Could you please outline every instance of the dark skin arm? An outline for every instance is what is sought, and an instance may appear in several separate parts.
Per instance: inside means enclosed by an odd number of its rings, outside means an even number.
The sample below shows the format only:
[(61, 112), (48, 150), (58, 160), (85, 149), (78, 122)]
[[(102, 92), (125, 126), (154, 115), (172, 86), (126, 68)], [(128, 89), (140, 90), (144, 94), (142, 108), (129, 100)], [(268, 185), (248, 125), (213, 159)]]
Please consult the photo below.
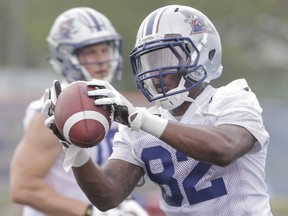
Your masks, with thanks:
[(239, 158), (247, 153), (253, 146), (256, 140), (248, 130), (240, 126), (234, 125), (229, 125), (211, 126), (207, 125), (199, 126), (194, 126), (186, 125), (170, 121), (167, 126), (160, 138), (162, 140), (171, 146), (180, 151), (186, 155), (197, 160), (209, 163), (220, 166), (226, 166), (230, 164)]
[(85, 193), (88, 198), (98, 209), (102, 211), (106, 211), (119, 205), (124, 199), (128, 197), (133, 190), (137, 185), (144, 173), (142, 168), (124, 161), (112, 159), (107, 161), (102, 170), (100, 166), (96, 165), (96, 167), (90, 159), (87, 163), (80, 167), (73, 167), (73, 172), (78, 183), (81, 188)]
[[(233, 125), (207, 126), (193, 126), (172, 122), (170, 120), (160, 139), (171, 146), (196, 160), (202, 161), (220, 166), (226, 166), (228, 165), (246, 153), (252, 148), (256, 140), (245, 128), (239, 126)], [(90, 160), (81, 167), (73, 168), (73, 171), (78, 183), (89, 199), (100, 210), (105, 211), (118, 205), (133, 191), (143, 174), (142, 168), (124, 161), (118, 160), (108, 160), (103, 169), (96, 165)]]

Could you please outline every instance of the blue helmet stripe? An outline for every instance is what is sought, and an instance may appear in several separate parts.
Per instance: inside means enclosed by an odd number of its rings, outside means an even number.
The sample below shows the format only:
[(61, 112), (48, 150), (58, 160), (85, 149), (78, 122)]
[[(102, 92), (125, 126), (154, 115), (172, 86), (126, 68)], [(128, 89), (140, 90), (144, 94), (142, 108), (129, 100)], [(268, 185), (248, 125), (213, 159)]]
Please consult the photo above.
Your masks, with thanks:
[(86, 11), (87, 13), (91, 18), (95, 25), (95, 27), (97, 31), (101, 31), (101, 27), (98, 21), (94, 15), (93, 17), (93, 13), (92, 15), (89, 11)]
[(157, 13), (158, 15), (158, 10), (153, 13), (148, 21), (147, 27), (146, 30), (145, 36), (150, 35), (151, 35), (153, 30), (153, 26)]

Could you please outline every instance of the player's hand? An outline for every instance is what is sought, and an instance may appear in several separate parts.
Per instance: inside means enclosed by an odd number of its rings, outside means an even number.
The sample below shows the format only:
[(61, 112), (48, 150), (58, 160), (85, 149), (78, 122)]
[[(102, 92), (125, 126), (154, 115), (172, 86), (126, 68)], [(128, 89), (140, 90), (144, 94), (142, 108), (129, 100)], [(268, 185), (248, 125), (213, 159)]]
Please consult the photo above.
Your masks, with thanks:
[(146, 108), (140, 107), (136, 107), (132, 104), (109, 83), (105, 81), (93, 79), (92, 81), (87, 82), (87, 86), (99, 87), (94, 90), (88, 91), (88, 95), (91, 96), (96, 97), (95, 102), (94, 100), (95, 105), (112, 105), (114, 108), (114, 121), (115, 121), (128, 126), (135, 130), (141, 129), (159, 138), (162, 134), (169, 120), (161, 118), (150, 113)]
[(46, 119), (44, 123), (46, 127), (52, 130), (53, 132), (58, 138), (63, 147), (63, 149), (66, 155), (63, 164), (63, 166), (66, 172), (70, 170), (72, 166), (77, 167), (81, 166), (88, 161), (89, 157), (85, 149), (80, 148), (72, 144), (65, 139), (60, 133), (56, 126), (55, 121), (54, 110), (55, 112), (55, 105), (59, 96), (62, 91), (60, 82), (56, 79), (53, 83), (53, 84), (51, 89), (46, 89), (44, 95), (43, 99), (44, 101), (42, 111), (42, 113)]
[(135, 200), (131, 199), (125, 199), (120, 205), (115, 208), (108, 211), (104, 212), (99, 211), (94, 205), (92, 208), (92, 216), (133, 216), (149, 216), (145, 209), (136, 202)]
[(87, 86), (94, 87), (98, 87), (94, 90), (88, 91), (88, 95), (92, 97), (98, 98), (94, 101), (95, 105), (113, 105), (114, 109), (114, 121), (121, 123), (130, 127), (130, 124), (128, 119), (131, 114), (136, 110), (136, 107), (132, 104), (121, 94), (109, 83), (105, 81), (93, 79), (92, 81), (87, 81)]
[(130, 198), (129, 200), (129, 198), (125, 200), (119, 205), (119, 207), (123, 213), (126, 213), (123, 215), (132, 216), (149, 216), (146, 210), (138, 203), (134, 200)]
[(57, 100), (62, 91), (60, 83), (58, 80), (54, 80), (51, 89), (45, 89), (44, 95), (43, 98), (43, 102), (42, 113), (46, 119), (44, 123), (46, 127), (52, 130), (54, 134), (55, 135), (56, 135), (62, 144), (67, 148), (68, 148), (70, 144), (60, 133), (57, 128), (55, 124), (55, 118), (54, 114), (55, 106)]

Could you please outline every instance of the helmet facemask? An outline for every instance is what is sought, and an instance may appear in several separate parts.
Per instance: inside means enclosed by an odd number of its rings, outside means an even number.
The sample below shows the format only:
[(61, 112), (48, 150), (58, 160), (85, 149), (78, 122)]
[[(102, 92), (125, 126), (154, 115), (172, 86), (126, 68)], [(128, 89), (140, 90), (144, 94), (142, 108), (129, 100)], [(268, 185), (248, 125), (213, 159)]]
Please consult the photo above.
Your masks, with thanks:
[[(135, 79), (138, 87), (150, 102), (154, 101), (166, 109), (170, 110), (175, 108), (182, 104), (188, 97), (189, 91), (203, 82), (207, 75), (205, 70), (202, 66), (198, 66), (199, 52), (197, 48), (189, 38), (177, 37), (171, 38), (171, 35), (167, 35), (167, 38), (163, 39), (158, 39), (151, 42), (144, 43), (140, 46), (134, 49), (130, 57), (132, 67)], [(167, 83), (164, 82), (166, 76), (175, 76), (179, 81), (177, 86), (171, 89), (169, 88)], [(190, 75), (197, 72), (198, 80), (192, 80)]]
[[(111, 83), (116, 80), (120, 80), (122, 74), (118, 73), (118, 77), (114, 77), (116, 71), (118, 70), (119, 64), (122, 64), (122, 62), (118, 62), (120, 58), (118, 50), (118, 46), (115, 45), (116, 41), (105, 41), (105, 42), (94, 44), (82, 47), (78, 49), (74, 52), (73, 59), (75, 63), (74, 65), (81, 70), (85, 78), (85, 80), (89, 80), (96, 77), (92, 77), (91, 73), (87, 71), (86, 67), (93, 65), (98, 65), (99, 69), (104, 66), (105, 70), (108, 70), (108, 73), (103, 75), (99, 74), (99, 77), (96, 78), (99, 79), (107, 81)], [(96, 46), (94, 45), (99, 46), (99, 50), (98, 52), (96, 47), (96, 53), (99, 52), (103, 52), (103, 49), (106, 54), (99, 54), (103, 57), (97, 58), (93, 57), (89, 57), (89, 53), (95, 53), (94, 52), (93, 47), (91, 52), (89, 52), (89, 46)], [(82, 63), (80, 60), (78, 54), (82, 52)], [(88, 53), (86, 56), (85, 51), (88, 47)]]

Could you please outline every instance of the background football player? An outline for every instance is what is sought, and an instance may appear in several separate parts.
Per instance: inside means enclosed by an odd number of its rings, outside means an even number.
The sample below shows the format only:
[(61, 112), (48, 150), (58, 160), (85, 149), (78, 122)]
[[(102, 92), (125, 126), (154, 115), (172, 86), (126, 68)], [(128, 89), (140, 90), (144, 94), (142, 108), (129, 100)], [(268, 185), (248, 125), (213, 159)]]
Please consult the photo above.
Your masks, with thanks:
[[(65, 155), (58, 140), (44, 124), (44, 118), (41, 112), (44, 100), (40, 99), (31, 103), (27, 108), (26, 115), (24, 120), (25, 132), (16, 149), (12, 160), (11, 169), (11, 183), (12, 198), (14, 202), (24, 205), (23, 212), (23, 216), (36, 216), (51, 215), (56, 216), (73, 215), (77, 216), (102, 215), (96, 208), (92, 206), (85, 195), (78, 186), (72, 172), (66, 173), (62, 166)], [(121, 78), (122, 68), (121, 37), (115, 30), (108, 18), (96, 10), (89, 8), (80, 7), (67, 10), (58, 16), (52, 26), (47, 39), (51, 55), (50, 62), (54, 69), (63, 76), (62, 87), (66, 86), (68, 83), (79, 80), (90, 80), (94, 78), (105, 80), (109, 82), (119, 81)], [(94, 163), (101, 165), (110, 155), (112, 151), (111, 140), (117, 130), (117, 124), (113, 124), (106, 138), (95, 148), (89, 148), (89, 153)], [(130, 199), (123, 202), (120, 206), (105, 213), (105, 215), (130, 215), (125, 209), (129, 208), (130, 213), (134, 215), (147, 215), (146, 211), (137, 203), (134, 200)]]

